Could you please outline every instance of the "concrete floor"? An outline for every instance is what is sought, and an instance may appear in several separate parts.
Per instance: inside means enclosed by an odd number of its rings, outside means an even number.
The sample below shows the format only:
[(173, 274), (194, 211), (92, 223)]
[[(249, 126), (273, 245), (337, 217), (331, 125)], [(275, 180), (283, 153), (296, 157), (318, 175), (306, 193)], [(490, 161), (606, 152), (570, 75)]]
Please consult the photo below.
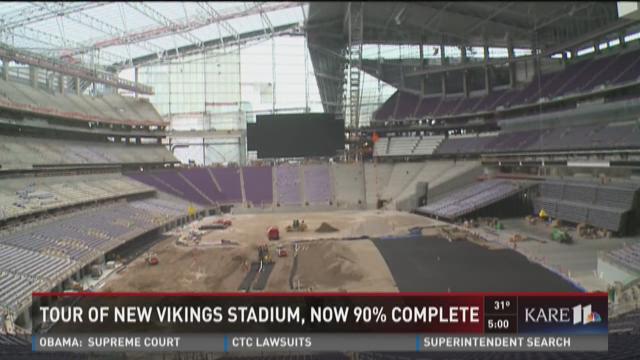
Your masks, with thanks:
[(519, 242), (517, 246), (517, 251), (534, 260), (543, 263), (568, 275), (589, 291), (606, 291), (608, 284), (597, 275), (597, 255), (599, 251), (608, 251), (622, 247), (625, 243), (630, 244), (640, 242), (640, 236), (626, 237), (617, 237), (593, 239), (580, 239), (573, 229), (569, 231), (575, 242), (569, 245), (551, 241), (550, 236), (551, 228), (544, 224), (530, 225), (522, 218), (502, 219), (505, 229), (497, 232), (500, 242), (507, 243), (509, 238), (515, 233), (527, 236), (535, 240)]

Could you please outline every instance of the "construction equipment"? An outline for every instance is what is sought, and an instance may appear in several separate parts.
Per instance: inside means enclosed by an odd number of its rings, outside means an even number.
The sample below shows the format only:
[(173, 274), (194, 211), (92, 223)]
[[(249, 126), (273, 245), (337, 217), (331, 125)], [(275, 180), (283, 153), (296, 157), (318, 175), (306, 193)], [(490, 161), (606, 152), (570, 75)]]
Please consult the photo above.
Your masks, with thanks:
[(280, 239), (279, 234), (279, 230), (277, 227), (273, 226), (268, 228), (267, 233), (268, 240), (272, 241), (274, 240), (278, 240)]
[(280, 257), (287, 257), (288, 255), (288, 253), (286, 249), (282, 246), (278, 246), (277, 249), (277, 256)]
[(569, 244), (573, 242), (572, 238), (571, 237), (567, 231), (564, 231), (557, 228), (554, 228), (551, 233), (550, 238), (551, 236), (551, 240), (556, 241), (562, 243)]
[(525, 217), (526, 222), (531, 225), (536, 225), (537, 223), (538, 218), (537, 218), (533, 216), (529, 215)]
[(544, 219), (542, 220), (546, 220), (548, 217), (548, 216), (547, 212), (543, 209), (541, 209), (538, 214), (539, 218)]
[(293, 219), (292, 225), (288, 225), (286, 228), (287, 233), (288, 232), (303, 232), (307, 230), (307, 226), (304, 222), (304, 220), (301, 221), (297, 219)]
[(262, 245), (258, 247), (258, 259), (263, 265), (266, 264), (270, 264), (274, 262), (270, 254), (269, 247), (268, 245)]
[(147, 264), (151, 266), (155, 266), (159, 264), (159, 260), (157, 256), (154, 254), (147, 254), (146, 259), (145, 259)]

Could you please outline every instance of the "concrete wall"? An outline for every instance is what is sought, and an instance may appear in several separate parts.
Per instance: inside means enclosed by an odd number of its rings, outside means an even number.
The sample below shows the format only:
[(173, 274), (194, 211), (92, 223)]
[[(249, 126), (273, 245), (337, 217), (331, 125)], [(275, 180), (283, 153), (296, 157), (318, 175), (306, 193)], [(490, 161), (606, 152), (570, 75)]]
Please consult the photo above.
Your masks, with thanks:
[(349, 208), (356, 207), (363, 208), (365, 207), (364, 166), (362, 163), (354, 164), (340, 164), (336, 163), (331, 166), (333, 181), (333, 186), (335, 190), (335, 203), (338, 208)]
[(376, 207), (377, 200), (381, 198), (393, 171), (394, 164), (386, 163), (366, 163), (364, 166), (366, 201), (367, 207), (372, 208)]

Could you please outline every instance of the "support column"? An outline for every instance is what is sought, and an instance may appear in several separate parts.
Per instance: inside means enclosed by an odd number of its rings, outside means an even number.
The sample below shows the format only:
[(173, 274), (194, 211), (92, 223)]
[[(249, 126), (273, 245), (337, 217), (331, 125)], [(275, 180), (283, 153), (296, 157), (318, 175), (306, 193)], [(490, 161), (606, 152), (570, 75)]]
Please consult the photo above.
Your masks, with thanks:
[[(423, 46), (424, 40), (422, 40), (419, 45), (420, 66), (420, 69), (424, 69), (425, 67), (424, 54), (424, 50)], [(422, 75), (421, 78), (420, 87), (421, 93), (423, 96), (426, 92), (426, 76)]]
[(599, 48), (599, 42), (597, 39), (593, 41), (594, 51), (595, 54), (597, 55), (601, 53), (601, 50)]
[(484, 74), (485, 86), (485, 90), (487, 94), (491, 92), (490, 71), (490, 69), (488, 65), (489, 55), (489, 51), (488, 46), (485, 45), (483, 48), (484, 55), (483, 59), (484, 65)]
[[(462, 83), (463, 92), (465, 97), (469, 97), (468, 74), (468, 70), (464, 68), (463, 72)], [(461, 53), (461, 62), (462, 64), (466, 64), (468, 62), (466, 50), (466, 46), (462, 46), (460, 47)]]
[(203, 136), (202, 141), (202, 154), (203, 166), (206, 166), (206, 146), (205, 139)]
[(58, 77), (58, 90), (60, 94), (64, 94), (64, 83), (65, 79), (64, 75), (60, 74)]
[[(135, 85), (137, 89), (139, 82), (139, 67), (136, 66), (134, 69), (134, 75)], [(137, 91), (134, 94), (136, 99), (137, 97), (138, 99), (138, 93)]]
[(30, 65), (29, 68), (29, 73), (30, 85), (35, 88), (37, 87), (37, 68), (32, 65)]
[(80, 87), (80, 81), (78, 77), (75, 77), (74, 80), (74, 86), (76, 95), (80, 95), (81, 94)]
[(469, 70), (465, 69), (463, 71), (462, 83), (463, 91), (465, 97), (469, 97), (470, 89), (469, 91), (468, 76), (468, 71)]
[(247, 165), (247, 157), (246, 136), (246, 132), (243, 131), (239, 138), (238, 143), (239, 141), (239, 159), (240, 165)]
[[(534, 76), (538, 76), (540, 73), (540, 62), (537, 42), (536, 42), (534, 38), (531, 43), (532, 43), (532, 50), (533, 58), (534, 72)], [(572, 53), (572, 58), (574, 58), (573, 54)], [(574, 51), (576, 50), (571, 50)]]
[(621, 31), (618, 36), (620, 44), (619, 45), (624, 48), (626, 48), (627, 45), (625, 39), (626, 33), (623, 31)]
[(9, 60), (5, 58), (1, 59), (3, 64), (2, 67), (2, 78), (4, 81), (8, 81), (9, 64)]
[(442, 97), (446, 96), (446, 88), (447, 72), (442, 72), (441, 75), (441, 87)]
[(516, 85), (516, 80), (515, 67), (513, 62), (514, 56), (513, 46), (510, 36), (507, 41), (508, 41), (507, 47), (508, 55), (508, 61), (509, 79), (509, 83), (511, 88), (514, 88)]

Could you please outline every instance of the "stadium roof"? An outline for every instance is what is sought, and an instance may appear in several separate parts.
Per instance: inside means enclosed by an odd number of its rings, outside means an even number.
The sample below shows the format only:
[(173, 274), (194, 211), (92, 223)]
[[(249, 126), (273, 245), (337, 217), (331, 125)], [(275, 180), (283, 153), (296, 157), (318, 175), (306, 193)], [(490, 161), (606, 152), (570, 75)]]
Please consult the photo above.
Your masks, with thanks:
[[(528, 2), (362, 2), (362, 43), (367, 44), (427, 45), (508, 47), (531, 49), (535, 47), (544, 53), (574, 47), (638, 23), (637, 19), (623, 19), (618, 17), (616, 2), (554, 2), (550, 1)], [(349, 3), (312, 2), (310, 6), (307, 27), (310, 49), (325, 110), (332, 111), (332, 106), (339, 106), (343, 95), (345, 52), (349, 35), (348, 23)], [(370, 60), (363, 69), (376, 77)], [(397, 79), (382, 79), (390, 83), (398, 83)]]
[[(68, 63), (81, 63), (93, 69), (115, 71), (129, 67), (154, 63), (212, 49), (240, 45), (269, 38), (275, 34), (300, 34), (303, 27), (308, 36), (311, 58), (325, 111), (339, 111), (342, 103), (345, 75), (345, 50), (349, 39), (348, 18), (350, 3), (325, 2), (160, 2), (4, 2), (0, 8), (0, 42), (21, 50), (46, 56)], [(403, 2), (353, 2), (362, 8), (362, 44), (445, 44), (451, 46), (484, 46), (503, 47), (510, 44), (516, 48), (537, 48), (545, 52), (579, 45), (604, 34), (613, 33), (639, 21), (618, 18), (616, 2)], [(376, 72), (370, 66), (364, 70), (375, 76)]]
[(55, 57), (60, 57), (89, 64), (110, 65), (116, 64), (120, 68), (147, 63), (159, 59), (184, 55), (187, 50), (193, 52), (208, 48), (237, 45), (272, 33), (290, 30), (303, 24), (306, 4), (299, 2), (5, 2), (0, 8), (0, 41), (17, 48)]
[[(506, 46), (509, 37), (515, 47), (529, 48), (536, 37), (540, 48), (559, 44), (593, 30), (602, 28), (618, 21), (616, 2), (548, 2), (462, 2), (368, 2), (364, 4), (364, 24), (363, 39), (365, 43), (407, 44), (411, 43), (463, 45), (468, 46), (477, 45)], [(311, 4), (309, 22), (315, 26), (313, 30), (318, 36), (331, 37), (344, 32), (343, 25), (347, 7), (346, 3), (319, 2)]]

